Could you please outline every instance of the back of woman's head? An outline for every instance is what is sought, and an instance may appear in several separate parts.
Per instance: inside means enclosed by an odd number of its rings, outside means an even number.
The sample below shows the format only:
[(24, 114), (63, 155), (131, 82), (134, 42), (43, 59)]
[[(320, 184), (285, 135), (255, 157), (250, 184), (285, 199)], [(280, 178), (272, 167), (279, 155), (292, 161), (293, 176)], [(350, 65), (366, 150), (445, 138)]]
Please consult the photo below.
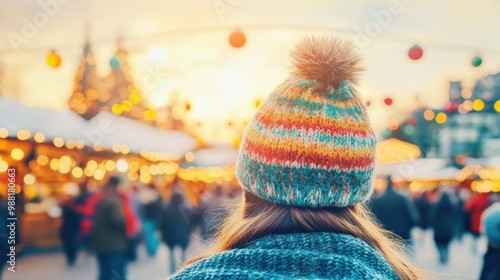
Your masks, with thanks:
[(216, 252), (238, 248), (264, 235), (293, 232), (329, 232), (349, 234), (363, 240), (385, 257), (401, 279), (415, 279), (415, 270), (397, 251), (401, 249), (391, 235), (379, 227), (362, 204), (372, 196), (374, 171), (377, 140), (370, 123), (365, 103), (355, 87), (359, 74), (363, 69), (362, 58), (352, 42), (326, 37), (305, 37), (291, 53), (293, 67), (291, 75), (268, 96), (260, 105), (255, 116), (249, 124), (243, 136), (236, 168), (236, 175), (245, 191), (245, 200), (226, 220), (216, 240)]

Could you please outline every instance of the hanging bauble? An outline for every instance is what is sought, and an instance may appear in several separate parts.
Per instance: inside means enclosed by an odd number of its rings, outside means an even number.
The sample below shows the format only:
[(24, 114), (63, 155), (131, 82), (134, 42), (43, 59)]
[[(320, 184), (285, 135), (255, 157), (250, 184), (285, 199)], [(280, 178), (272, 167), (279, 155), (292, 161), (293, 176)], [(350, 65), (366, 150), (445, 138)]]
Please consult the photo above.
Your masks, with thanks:
[(472, 59), (471, 63), (473, 67), (479, 67), (482, 63), (483, 62), (481, 57), (480, 56), (476, 56)]
[(385, 98), (384, 101), (385, 105), (390, 106), (393, 104), (393, 99), (391, 98)]
[(236, 30), (232, 32), (229, 37), (229, 42), (232, 47), (236, 48), (240, 48), (244, 46), (246, 42), (246, 36), (243, 32), (239, 30)]
[(191, 110), (191, 105), (189, 102), (185, 104), (185, 108), (186, 112)]
[(416, 117), (413, 116), (409, 118), (408, 117), (407, 121), (406, 121), (409, 126), (416, 126), (418, 123), (418, 121)]
[(457, 102), (453, 101), (449, 101), (444, 107), (445, 108), (443, 108), (445, 112), (449, 113), (453, 113), (453, 112), (457, 111), (459, 104)]
[(370, 107), (371, 103), (371, 101), (366, 101), (366, 106), (369, 107)]
[(47, 55), (46, 58), (46, 62), (49, 66), (53, 68), (57, 68), (61, 65), (62, 61), (61, 57), (57, 54), (55, 50), (51, 50)]
[(121, 66), (121, 60), (117, 57), (115, 56), (111, 58), (109, 62), (110, 66), (114, 69), (119, 69)]
[(409, 58), (412, 60), (419, 60), (423, 55), (423, 50), (419, 45), (415, 45), (409, 49), (408, 54)]

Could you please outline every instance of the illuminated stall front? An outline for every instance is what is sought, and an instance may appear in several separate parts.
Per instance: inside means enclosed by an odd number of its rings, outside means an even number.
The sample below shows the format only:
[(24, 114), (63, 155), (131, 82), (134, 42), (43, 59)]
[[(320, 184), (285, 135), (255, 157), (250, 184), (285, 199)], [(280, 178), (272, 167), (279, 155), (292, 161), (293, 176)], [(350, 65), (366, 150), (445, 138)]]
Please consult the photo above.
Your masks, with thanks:
[(79, 194), (79, 184), (85, 181), (91, 191), (100, 188), (111, 174), (117, 173), (134, 184), (138, 183), (147, 184), (154, 182), (161, 185), (173, 180), (179, 169), (179, 161), (188, 152), (197, 147), (197, 141), (186, 133), (158, 129), (137, 121), (113, 115), (107, 112), (102, 112), (88, 122), (70, 111), (61, 112), (29, 107), (10, 99), (0, 98), (0, 190), (4, 196), (7, 190), (6, 169), (16, 168), (16, 193), (17, 211), (20, 227), (20, 248), (53, 246), (59, 244), (58, 233), (61, 211), (58, 205), (59, 201), (66, 196)]

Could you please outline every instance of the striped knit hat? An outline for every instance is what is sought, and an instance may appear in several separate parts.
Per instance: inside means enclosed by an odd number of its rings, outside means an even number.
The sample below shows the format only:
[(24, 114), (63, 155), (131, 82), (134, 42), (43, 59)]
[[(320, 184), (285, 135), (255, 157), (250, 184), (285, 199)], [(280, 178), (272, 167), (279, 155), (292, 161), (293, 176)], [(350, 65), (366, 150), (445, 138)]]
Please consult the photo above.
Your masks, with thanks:
[(237, 176), (244, 188), (251, 193), (271, 202), (285, 205), (317, 208), (322, 207), (344, 207), (360, 203), (368, 199), (372, 193), (372, 181), (375, 158), (376, 139), (368, 119), (366, 108), (359, 95), (352, 86), (357, 80), (358, 73), (363, 70), (360, 56), (356, 51), (353, 43), (325, 37), (305, 37), (291, 53), (293, 66), (293, 73), (284, 83), (277, 87), (261, 105), (244, 134), (237, 166)]

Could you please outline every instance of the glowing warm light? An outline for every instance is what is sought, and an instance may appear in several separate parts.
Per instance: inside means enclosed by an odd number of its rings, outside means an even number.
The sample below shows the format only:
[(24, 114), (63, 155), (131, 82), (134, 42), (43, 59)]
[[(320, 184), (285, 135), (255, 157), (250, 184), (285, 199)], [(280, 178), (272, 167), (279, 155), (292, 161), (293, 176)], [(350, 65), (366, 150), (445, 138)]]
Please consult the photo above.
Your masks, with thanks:
[(76, 167), (74, 168), (73, 168), (71, 173), (73, 177), (77, 178), (81, 178), (83, 175), (83, 171), (80, 167)]
[(120, 151), (120, 145), (118, 144), (113, 144), (112, 147), (112, 151), (116, 153), (119, 153)]
[(36, 179), (34, 175), (30, 173), (24, 176), (23, 180), (26, 185), (33, 185), (36, 181)]
[(463, 104), (460, 104), (457, 109), (460, 114), (465, 114), (469, 111), (467, 110), (466, 110)]
[(60, 166), (71, 167), (72, 163), (72, 158), (70, 156), (64, 155), (66, 156), (62, 156), (59, 161)]
[(93, 177), (95, 177), (93, 178), (99, 181), (103, 179), (104, 179), (105, 175), (105, 171), (101, 169), (97, 169), (94, 173)]
[(185, 154), (185, 160), (188, 162), (193, 162), (195, 160), (195, 156), (194, 153), (190, 152), (189, 152)]
[(132, 103), (133, 104), (138, 104), (141, 100), (142, 99), (140, 95), (135, 91), (134, 90), (131, 94), (130, 92), (129, 99)]
[(399, 127), (399, 123), (397, 122), (392, 122), (389, 126), (390, 129), (393, 130), (393, 131), (398, 129)]
[(425, 120), (430, 121), (434, 119), (435, 114), (432, 110), (428, 109), (424, 111), (423, 116)]
[(376, 149), (377, 153), (377, 158), (376, 156), (377, 163), (383, 163), (406, 162), (418, 158), (421, 154), (419, 147), (413, 144), (402, 141), (394, 138), (391, 138), (384, 141), (377, 143)]
[(119, 104), (114, 104), (112, 107), (112, 112), (116, 115), (121, 115), (123, 112), (123, 107)]
[(8, 130), (7, 129), (2, 127), (1, 129), (0, 127), (0, 138), (7, 138), (9, 134)]
[(110, 160), (108, 160), (105, 165), (106, 170), (111, 171), (113, 171), (116, 167), (116, 165), (114, 161)]
[(23, 150), (22, 150), (18, 148), (14, 148), (11, 152), (11, 157), (16, 160), (22, 160), (24, 158), (24, 154)]
[(88, 160), (87, 167), (88, 169), (92, 171), (95, 171), (93, 170), (97, 169), (98, 165), (96, 161), (94, 160), (90, 160), (89, 162)]
[(481, 100), (481, 99), (477, 99), (473, 101), (472, 106), (475, 111), (480, 111), (484, 109), (485, 105), (484, 101)]
[(76, 147), (76, 141), (72, 140), (68, 140), (66, 143), (66, 147), (70, 149), (72, 149)]
[(128, 164), (126, 160), (122, 159), (121, 159), (116, 162), (116, 169), (120, 172), (126, 172), (128, 169)]
[(159, 169), (157, 165), (151, 165), (149, 168), (149, 173), (152, 175), (157, 175), (159, 173)]
[(155, 110), (151, 109), (148, 109), (145, 113), (145, 119), (148, 120), (152, 120), (156, 119), (157, 115)]
[(142, 183), (147, 184), (151, 181), (152, 178), (150, 174), (146, 173), (142, 173), (139, 178)]
[(447, 119), (447, 115), (445, 113), (441, 112), (437, 114), (435, 119), (436, 123), (441, 124), (445, 123)]
[(45, 141), (45, 137), (43, 133), (39, 132), (37, 132), (36, 134), (35, 132), (34, 139), (35, 141), (39, 143), (43, 143)]
[(472, 96), (472, 91), (469, 89), (463, 89), (461, 93), (462, 98), (467, 99), (471, 98)]
[(409, 186), (410, 190), (413, 192), (417, 192), (421, 190), (423, 186), (420, 182), (416, 181), (412, 181)]
[(26, 140), (30, 138), (31, 136), (31, 132), (27, 130), (19, 130), (17, 133), (17, 138), (20, 140)]
[(166, 48), (161, 46), (154, 46), (148, 51), (147, 56), (148, 60), (152, 63), (158, 64), (162, 64), (167, 63), (170, 59), (170, 54)]
[(464, 104), (462, 104), (464, 109), (468, 111), (471, 111), (473, 108), (473, 102), (469, 100), (467, 100), (462, 103)]
[(133, 172), (137, 172), (138, 171), (140, 167), (138, 163), (136, 162), (131, 162), (129, 165), (129, 170)]
[(38, 155), (37, 162), (40, 166), (44, 166), (48, 164), (49, 160), (47, 156), (45, 155), (40, 155), (39, 157)]
[(126, 100), (121, 103), (121, 108), (122, 106), (123, 111), (128, 112), (130, 112), (132, 109), (133, 105), (130, 100)]
[(495, 111), (500, 113), (500, 100), (498, 100), (494, 103), (494, 107)]
[(83, 149), (85, 146), (85, 144), (83, 140), (77, 140), (76, 143), (76, 148), (79, 149)]
[(8, 165), (7, 162), (3, 161), (0, 161), (0, 172), (4, 172), (8, 169)]
[(54, 146), (55, 146), (59, 148), (64, 146), (64, 140), (62, 138), (58, 137), (57, 137), (53, 139)]
[(59, 168), (59, 159), (55, 158), (51, 160), (50, 163), (50, 169), (54, 171), (57, 171)]
[(128, 154), (130, 152), (130, 148), (126, 145), (121, 145), (120, 148), (120, 152), (123, 154)]
[(128, 179), (131, 181), (136, 181), (138, 178), (139, 177), (137, 173), (133, 172), (129, 172), (128, 175)]
[(92, 170), (87, 167), (88, 168), (85, 168), (84, 172), (85, 176), (90, 177), (93, 175), (94, 171), (95, 170)]

